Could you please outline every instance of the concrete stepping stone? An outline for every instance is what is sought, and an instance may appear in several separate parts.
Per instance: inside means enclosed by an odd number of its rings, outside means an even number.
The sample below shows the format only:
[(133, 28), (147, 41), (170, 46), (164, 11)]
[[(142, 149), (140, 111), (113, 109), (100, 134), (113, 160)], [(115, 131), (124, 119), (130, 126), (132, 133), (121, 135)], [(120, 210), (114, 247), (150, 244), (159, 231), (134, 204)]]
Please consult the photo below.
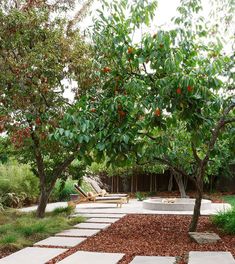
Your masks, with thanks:
[(67, 247), (73, 247), (79, 244), (85, 240), (86, 238), (68, 237), (49, 237), (49, 238), (42, 240), (34, 244), (34, 246), (50, 246)]
[(89, 218), (91, 219), (86, 220), (86, 222), (93, 223), (114, 223), (120, 219), (114, 218)]
[[(129, 263), (132, 264), (174, 264), (176, 260), (175, 257), (156, 256), (137, 256)], [(201, 262), (200, 264), (202, 264)]]
[(108, 223), (80, 223), (76, 225), (73, 227), (80, 228), (95, 229), (104, 229), (110, 226), (110, 224)]
[(53, 258), (65, 252), (66, 250), (67, 249), (49, 248), (31, 247), (27, 247), (8, 256), (4, 258), (0, 259), (0, 263), (3, 264), (42, 264), (47, 262)]
[(98, 218), (121, 218), (125, 216), (127, 214), (109, 214), (93, 213), (77, 213), (77, 214), (70, 216), (73, 217), (82, 216), (88, 218), (95, 218), (93, 217)]
[(70, 230), (65, 230), (61, 232), (56, 234), (55, 236), (63, 236), (80, 237), (89, 237), (94, 235), (98, 233), (101, 230), (91, 229), (68, 229)]
[(235, 264), (235, 261), (231, 253), (229, 252), (212, 252), (208, 251), (206, 252), (193, 251), (189, 252), (189, 259), (188, 264), (216, 264), (214, 263), (223, 264)]
[(75, 264), (79, 263), (90, 264), (116, 264), (121, 260), (124, 255), (125, 254), (115, 253), (107, 253), (93, 252), (79, 251), (75, 253), (62, 260), (63, 261), (57, 262), (60, 264)]
[(199, 244), (202, 244), (215, 243), (220, 240), (222, 239), (215, 233), (210, 233), (204, 232), (206, 233), (200, 232), (189, 232), (189, 235), (192, 240)]

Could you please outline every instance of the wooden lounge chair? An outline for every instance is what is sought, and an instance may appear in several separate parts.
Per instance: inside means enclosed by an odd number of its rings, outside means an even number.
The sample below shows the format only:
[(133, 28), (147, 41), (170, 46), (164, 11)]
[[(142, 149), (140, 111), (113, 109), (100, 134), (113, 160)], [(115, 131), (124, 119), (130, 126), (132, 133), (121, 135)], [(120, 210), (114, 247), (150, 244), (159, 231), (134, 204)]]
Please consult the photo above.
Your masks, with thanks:
[(100, 187), (97, 183), (97, 182), (91, 179), (89, 179), (90, 184), (92, 188), (95, 192), (96, 195), (106, 197), (119, 197), (124, 198), (122, 197), (126, 198), (126, 201), (129, 202), (129, 196), (128, 194), (124, 194), (118, 193), (111, 194), (107, 192), (106, 191), (106, 190), (100, 188)]
[(124, 197), (119, 197), (115, 196), (111, 197), (100, 197), (97, 195), (88, 195), (80, 186), (76, 185), (75, 186), (75, 187), (78, 192), (80, 196), (79, 200), (76, 201), (76, 203), (87, 202), (104, 203), (113, 203), (117, 204), (118, 207), (119, 205), (121, 209), (122, 205), (122, 204), (127, 202), (127, 199)]

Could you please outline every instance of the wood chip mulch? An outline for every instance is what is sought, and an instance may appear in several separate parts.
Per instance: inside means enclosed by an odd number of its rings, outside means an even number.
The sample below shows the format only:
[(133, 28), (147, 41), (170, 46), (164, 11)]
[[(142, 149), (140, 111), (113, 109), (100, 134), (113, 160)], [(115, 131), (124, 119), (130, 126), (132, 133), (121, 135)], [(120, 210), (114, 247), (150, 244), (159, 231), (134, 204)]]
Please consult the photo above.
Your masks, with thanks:
[(70, 249), (47, 263), (49, 264), (53, 264), (79, 250), (101, 252), (126, 253), (125, 257), (117, 264), (127, 264), (137, 255), (143, 255), (148, 256), (152, 255), (159, 256), (177, 256), (177, 264), (185, 264), (189, 251), (230, 251), (235, 257), (235, 236), (224, 234), (211, 224), (209, 217), (200, 217), (200, 219), (197, 232), (215, 232), (220, 236), (222, 240), (214, 244), (209, 244), (199, 245), (194, 242), (192, 242), (188, 236), (188, 227), (192, 216), (166, 215), (129, 215), (124, 217), (96, 235), (89, 238), (77, 246)]

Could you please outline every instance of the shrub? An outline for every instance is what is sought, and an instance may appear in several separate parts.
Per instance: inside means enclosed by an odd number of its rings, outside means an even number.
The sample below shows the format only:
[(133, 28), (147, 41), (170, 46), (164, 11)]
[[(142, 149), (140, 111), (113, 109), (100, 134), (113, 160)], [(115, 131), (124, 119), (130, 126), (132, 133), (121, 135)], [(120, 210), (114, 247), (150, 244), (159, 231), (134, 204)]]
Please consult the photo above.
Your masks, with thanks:
[[(78, 193), (74, 186), (75, 183), (77, 183), (77, 181), (70, 178), (68, 178), (65, 183), (63, 180), (59, 179), (56, 183), (54, 188), (52, 192), (50, 200), (53, 201), (69, 201), (70, 199), (70, 194), (76, 194)], [(94, 191), (89, 183), (83, 180), (81, 181), (81, 186), (85, 192), (94, 192)]]
[(63, 180), (59, 179), (56, 183), (51, 195), (51, 201), (66, 201), (70, 200), (70, 194), (72, 194), (77, 193), (76, 188), (75, 190), (74, 185), (75, 181), (70, 178), (65, 181), (67, 182), (63, 182)]
[(138, 201), (143, 201), (145, 199), (145, 195), (140, 192), (136, 192), (136, 194), (135, 194)]
[(30, 169), (30, 166), (17, 163), (16, 161), (9, 161), (8, 163), (0, 165), (0, 187), (1, 199), (0, 203), (5, 206), (14, 207), (19, 207), (25, 204), (29, 204), (35, 202), (38, 196), (39, 192), (39, 183), (38, 179), (33, 173)]
[(219, 213), (219, 214), (212, 217), (212, 221), (215, 225), (221, 229), (226, 233), (231, 234), (235, 234), (235, 207), (234, 207), (230, 210), (225, 212)]

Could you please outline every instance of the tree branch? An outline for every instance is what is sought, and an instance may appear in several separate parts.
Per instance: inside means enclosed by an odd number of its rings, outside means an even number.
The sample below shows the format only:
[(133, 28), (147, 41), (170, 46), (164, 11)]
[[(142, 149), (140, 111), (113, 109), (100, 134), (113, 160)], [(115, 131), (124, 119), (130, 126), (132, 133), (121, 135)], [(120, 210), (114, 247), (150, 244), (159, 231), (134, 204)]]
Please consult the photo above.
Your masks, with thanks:
[(191, 146), (193, 154), (194, 157), (198, 164), (202, 163), (201, 162), (201, 159), (199, 157), (197, 153), (196, 148), (193, 142), (191, 142)]
[(77, 146), (72, 154), (68, 157), (56, 167), (53, 171), (51, 185), (50, 183), (49, 191), (51, 191), (54, 186), (57, 179), (61, 174), (72, 162), (76, 157), (77, 153), (79, 149), (79, 146)]
[(143, 135), (155, 141), (156, 140), (158, 139), (146, 133), (144, 133), (138, 132), (139, 135)]
[(233, 122), (234, 118), (226, 120), (225, 119), (226, 117), (233, 108), (235, 108), (235, 103), (233, 103), (230, 105), (223, 111), (223, 115), (222, 116), (218, 122), (215, 128), (212, 132), (212, 136), (210, 141), (209, 143), (208, 150), (206, 154), (206, 155), (202, 161), (203, 165), (204, 168), (205, 166), (209, 160), (209, 158), (210, 154), (213, 149), (217, 139), (219, 135), (220, 130), (227, 124)]

